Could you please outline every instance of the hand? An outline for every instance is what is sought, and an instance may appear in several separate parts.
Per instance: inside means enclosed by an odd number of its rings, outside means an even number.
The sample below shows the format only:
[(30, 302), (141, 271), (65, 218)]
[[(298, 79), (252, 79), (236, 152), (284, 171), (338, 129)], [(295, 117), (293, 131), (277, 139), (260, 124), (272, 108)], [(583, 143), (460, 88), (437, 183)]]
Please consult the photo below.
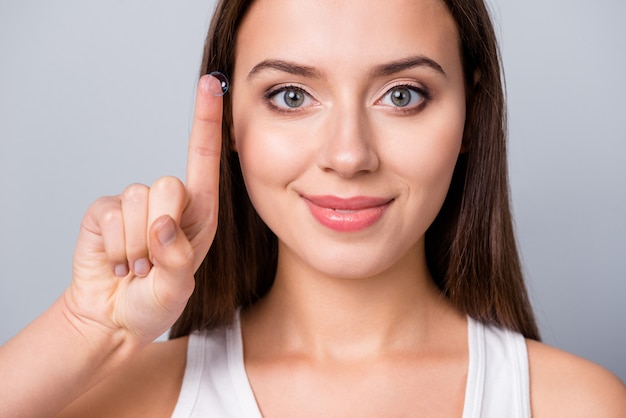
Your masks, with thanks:
[(204, 76), (199, 80), (192, 130), (190, 134), (186, 185), (174, 177), (165, 177), (158, 180), (149, 188), (143, 185), (130, 185), (121, 195), (100, 198), (88, 210), (82, 222), (73, 261), (73, 280), (65, 295), (68, 317), (83, 335), (91, 335), (95, 332), (103, 332), (107, 335), (121, 334), (122, 338), (141, 345), (152, 341), (168, 329), (180, 315), (194, 288), (194, 274), (204, 258), (213, 240), (217, 224), (219, 172), (221, 141), (222, 99), (211, 94), (219, 82), (211, 76)]

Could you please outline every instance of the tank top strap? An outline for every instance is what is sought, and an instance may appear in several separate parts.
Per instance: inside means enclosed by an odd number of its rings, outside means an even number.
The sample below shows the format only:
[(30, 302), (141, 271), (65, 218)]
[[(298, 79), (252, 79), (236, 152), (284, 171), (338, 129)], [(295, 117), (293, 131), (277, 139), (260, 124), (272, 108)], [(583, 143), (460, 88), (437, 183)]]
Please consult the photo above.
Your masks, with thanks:
[(181, 390), (172, 417), (177, 418), (232, 417), (262, 418), (246, 375), (243, 359), (243, 347), (239, 316), (238, 311), (232, 324), (218, 329), (197, 331), (189, 335), (186, 364)]
[(468, 317), (469, 364), (463, 418), (483, 418), (494, 417), (531, 418), (530, 404), (528, 358), (525, 339), (521, 334), (492, 325), (487, 325)]

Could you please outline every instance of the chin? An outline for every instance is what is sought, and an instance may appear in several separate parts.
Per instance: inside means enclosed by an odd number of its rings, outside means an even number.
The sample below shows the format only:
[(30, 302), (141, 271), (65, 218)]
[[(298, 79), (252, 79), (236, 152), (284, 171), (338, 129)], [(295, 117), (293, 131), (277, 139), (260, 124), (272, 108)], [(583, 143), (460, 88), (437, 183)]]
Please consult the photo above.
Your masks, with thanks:
[(320, 275), (335, 279), (358, 280), (362, 280), (382, 275), (393, 269), (399, 260), (394, 257), (377, 257), (369, 256), (355, 257), (354, 254), (338, 254), (337, 256), (328, 258), (321, 260), (316, 260), (311, 266)]

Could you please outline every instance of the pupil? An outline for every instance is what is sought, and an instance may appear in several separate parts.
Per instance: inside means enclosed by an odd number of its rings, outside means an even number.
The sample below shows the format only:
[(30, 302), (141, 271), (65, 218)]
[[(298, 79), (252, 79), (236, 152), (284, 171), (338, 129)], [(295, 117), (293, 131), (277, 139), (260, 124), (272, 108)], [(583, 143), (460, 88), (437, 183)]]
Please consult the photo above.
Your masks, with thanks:
[(397, 88), (392, 92), (391, 99), (394, 104), (399, 107), (403, 107), (407, 106), (410, 102), (411, 98), (411, 92), (406, 88)]
[(290, 90), (285, 93), (284, 98), (286, 104), (290, 107), (295, 108), (301, 106), (304, 100), (304, 96), (303, 93), (297, 90)]

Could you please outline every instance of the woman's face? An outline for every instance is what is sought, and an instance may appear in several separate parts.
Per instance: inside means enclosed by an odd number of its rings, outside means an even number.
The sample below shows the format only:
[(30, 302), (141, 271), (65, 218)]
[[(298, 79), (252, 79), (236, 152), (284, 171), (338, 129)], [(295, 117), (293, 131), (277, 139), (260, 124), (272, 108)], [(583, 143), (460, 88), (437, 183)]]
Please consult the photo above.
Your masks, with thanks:
[(236, 44), (236, 63), (232, 77), (233, 135), (249, 195), (260, 216), (279, 238), (279, 260), (336, 277), (365, 277), (375, 275), (406, 262), (424, 262), (424, 235), (442, 205), (461, 146), (465, 116), (465, 93), (457, 30), (453, 19), (442, 2), (435, 0), (258, 0), (253, 3), (240, 28)]

